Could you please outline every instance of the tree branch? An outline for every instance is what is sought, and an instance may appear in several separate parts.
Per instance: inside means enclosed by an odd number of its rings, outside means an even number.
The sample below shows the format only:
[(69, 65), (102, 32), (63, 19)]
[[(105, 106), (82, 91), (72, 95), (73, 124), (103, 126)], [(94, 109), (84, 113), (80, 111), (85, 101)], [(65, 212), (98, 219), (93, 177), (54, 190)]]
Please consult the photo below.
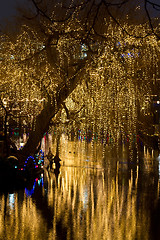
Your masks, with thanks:
[[(147, 3), (152, 4), (152, 6), (156, 6), (154, 5), (156, 4), (152, 3), (149, 1), (145, 0), (144, 5), (144, 6), (147, 16), (149, 23), (151, 29), (153, 34), (159, 39), (160, 39), (160, 36), (157, 35), (154, 29), (150, 15), (147, 7)], [(158, 4), (155, 5), (159, 6), (160, 9), (160, 5), (156, 5)]]

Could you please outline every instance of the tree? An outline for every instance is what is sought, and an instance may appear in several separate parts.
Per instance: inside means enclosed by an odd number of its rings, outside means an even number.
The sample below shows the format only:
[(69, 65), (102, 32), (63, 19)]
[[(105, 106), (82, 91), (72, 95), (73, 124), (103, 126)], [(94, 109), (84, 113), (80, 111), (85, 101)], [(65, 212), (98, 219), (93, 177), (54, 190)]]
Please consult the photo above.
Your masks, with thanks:
[[(149, 22), (137, 26), (136, 21), (131, 23), (131, 17), (127, 20), (128, 11), (123, 11), (123, 7), (131, 1), (128, 0), (116, 2), (103, 0), (99, 1), (84, 1), (80, 2), (74, 1), (65, 1), (60, 3), (57, 1), (39, 1), (32, 0), (32, 14), (24, 13), (26, 23), (21, 27), (21, 31), (17, 34), (16, 39), (11, 39), (2, 35), (1, 40), (1, 47), (2, 51), (1, 62), (1, 98), (13, 99), (17, 99), (17, 104), (20, 110), (17, 114), (17, 119), (22, 115), (27, 115), (29, 119), (33, 118), (33, 127), (28, 140), (26, 144), (21, 151), (21, 154), (26, 155), (34, 153), (44, 134), (48, 130), (51, 120), (56, 117), (59, 112), (64, 113), (65, 107), (71, 99), (75, 102), (76, 110), (83, 109), (77, 113), (86, 119), (81, 122), (88, 129), (99, 132), (103, 129), (107, 135), (108, 133), (116, 141), (120, 138), (120, 134), (124, 135), (129, 134), (131, 138), (137, 131), (138, 109), (147, 108), (149, 105), (149, 101), (145, 102), (146, 95), (151, 96), (153, 79), (157, 79), (159, 72), (159, 44), (157, 40), (159, 30), (154, 28), (148, 13)], [(117, 20), (114, 16), (118, 8), (123, 15), (123, 19)], [(150, 3), (149, 1), (144, 1), (146, 10), (147, 4), (150, 4), (154, 7), (159, 8), (157, 4)], [(36, 112), (31, 103), (36, 97), (37, 101)], [(76, 103), (75, 98), (79, 98), (79, 104)], [(132, 8), (137, 10), (136, 3)]]

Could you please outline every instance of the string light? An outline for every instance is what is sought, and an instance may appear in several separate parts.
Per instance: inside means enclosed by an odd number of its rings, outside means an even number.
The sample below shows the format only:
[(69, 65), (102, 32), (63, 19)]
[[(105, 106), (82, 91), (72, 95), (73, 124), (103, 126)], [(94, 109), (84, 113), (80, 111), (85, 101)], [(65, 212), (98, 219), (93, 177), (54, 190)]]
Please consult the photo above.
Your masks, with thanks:
[[(98, 43), (100, 55), (92, 55), (92, 61), (88, 60), (89, 51), (87, 45), (80, 43), (80, 38), (69, 35), (70, 31), (76, 32), (75, 27), (69, 22), (60, 26), (65, 29), (65, 34), (60, 35), (56, 46), (55, 39), (51, 40), (51, 46), (47, 46), (45, 36), (40, 37), (37, 32), (26, 26), (22, 27), (22, 31), (13, 43), (7, 36), (1, 36), (1, 49), (2, 51), (0, 64), (1, 68), (0, 74), (1, 78), (1, 97), (7, 99), (7, 106), (9, 110), (15, 112), (18, 125), (19, 119), (22, 115), (28, 116), (28, 122), (33, 122), (33, 131), (37, 122), (32, 121), (41, 111), (45, 106), (48, 101), (58, 109), (56, 97), (58, 87), (59, 91), (64, 83), (70, 89), (70, 77), (74, 76), (75, 68), (74, 63), (86, 62), (86, 68), (80, 80), (80, 84), (66, 100), (69, 110), (73, 110), (71, 103), (71, 98), (74, 103), (74, 110), (78, 110), (84, 104), (84, 108), (78, 113), (77, 118), (82, 119), (77, 124), (73, 121), (74, 130), (77, 130), (77, 125), (86, 132), (90, 130), (100, 136), (102, 133), (110, 138), (110, 142), (117, 143), (126, 136), (129, 136), (130, 144), (137, 133), (137, 121), (139, 121), (138, 108), (141, 113), (148, 112), (150, 107), (153, 82), (158, 78), (159, 72), (159, 52), (160, 48), (159, 43), (153, 35), (146, 38), (137, 38), (124, 34), (122, 29), (109, 23), (107, 36), (108, 40), (101, 45), (97, 42), (91, 45), (92, 50), (96, 49)], [(141, 25), (137, 26), (128, 26), (124, 26), (135, 33), (142, 32), (142, 37), (146, 32), (146, 26)], [(80, 25), (78, 19), (75, 25)], [(9, 106), (11, 102), (15, 104)]]

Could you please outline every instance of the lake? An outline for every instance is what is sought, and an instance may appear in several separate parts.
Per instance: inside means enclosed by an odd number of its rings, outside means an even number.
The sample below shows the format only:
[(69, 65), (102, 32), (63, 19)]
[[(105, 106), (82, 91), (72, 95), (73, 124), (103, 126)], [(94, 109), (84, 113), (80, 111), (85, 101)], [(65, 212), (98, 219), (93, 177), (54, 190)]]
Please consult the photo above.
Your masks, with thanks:
[[(24, 189), (18, 189), (11, 192), (0, 192), (0, 239), (28, 239), (42, 240), (53, 239), (58, 240), (73, 239), (77, 240), (81, 239), (94, 240), (100, 239), (113, 240), (145, 240), (160, 239), (160, 206), (159, 191), (160, 169), (159, 165), (160, 157), (159, 153), (150, 149), (144, 148), (140, 154), (128, 161), (128, 150), (124, 144), (118, 150), (111, 145), (105, 145), (98, 141), (94, 141), (88, 142), (82, 139), (71, 141), (64, 135), (61, 136), (59, 148), (59, 154), (62, 161), (59, 169), (54, 168), (50, 171), (46, 171), (47, 159), (45, 159), (44, 172)], [(42, 140), (42, 150), (46, 153), (50, 146), (54, 155), (55, 154), (56, 144), (54, 138), (50, 137)]]

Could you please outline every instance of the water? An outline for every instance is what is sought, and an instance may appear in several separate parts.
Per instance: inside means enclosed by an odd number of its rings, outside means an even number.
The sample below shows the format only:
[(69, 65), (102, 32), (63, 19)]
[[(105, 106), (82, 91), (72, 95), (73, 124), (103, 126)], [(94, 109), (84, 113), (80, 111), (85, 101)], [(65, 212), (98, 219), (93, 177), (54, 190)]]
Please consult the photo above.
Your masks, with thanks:
[[(43, 174), (32, 182), (24, 189), (0, 194), (0, 239), (12, 239), (28, 240), (33, 239), (37, 240), (46, 239), (54, 239), (58, 240), (73, 239), (77, 240), (82, 239), (102, 240), (100, 239), (113, 240), (143, 240), (160, 239), (159, 232), (160, 221), (159, 184), (159, 162), (160, 158), (157, 153), (144, 149), (143, 159), (137, 158), (127, 164), (127, 152), (124, 146), (118, 153), (109, 146), (103, 146), (100, 142), (68, 141), (65, 136), (62, 136), (59, 150), (62, 161), (60, 169), (49, 172), (45, 170)], [(57, 148), (49, 140), (49, 143), (43, 142), (42, 147), (48, 149), (49, 145), (53, 150)]]

